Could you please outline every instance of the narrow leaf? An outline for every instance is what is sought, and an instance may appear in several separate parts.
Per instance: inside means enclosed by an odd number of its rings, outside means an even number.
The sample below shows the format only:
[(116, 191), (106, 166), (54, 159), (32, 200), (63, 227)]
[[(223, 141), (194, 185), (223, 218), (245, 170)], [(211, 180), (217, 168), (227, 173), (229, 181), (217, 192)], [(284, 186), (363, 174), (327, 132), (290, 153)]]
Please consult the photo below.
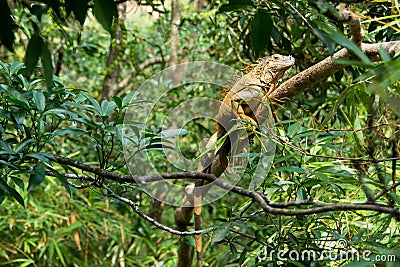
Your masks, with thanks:
[(188, 132), (187, 130), (183, 129), (166, 129), (168, 130), (163, 130), (160, 134), (162, 138), (169, 138), (179, 136), (183, 136), (187, 134)]
[(79, 136), (86, 132), (87, 131), (77, 128), (73, 128), (69, 127), (67, 128), (62, 129), (55, 131), (52, 135), (52, 137), (59, 136), (61, 136), (69, 134), (75, 134), (73, 135)]
[(221, 228), (216, 230), (214, 234), (212, 239), (212, 243), (217, 243), (221, 241), (225, 238), (229, 231), (231, 227), (231, 224), (229, 223), (227, 224)]
[(44, 44), (42, 39), (39, 35), (38, 33), (35, 33), (31, 38), (28, 44), (25, 55), (25, 63), (27, 70), (27, 75), (28, 77), (32, 74), (33, 70), (37, 64), (39, 58), (42, 52), (42, 48)]
[(67, 181), (63, 175), (61, 174), (56, 170), (50, 167), (49, 169), (58, 179), (65, 188), (69, 194), (70, 196), (71, 194), (71, 190), (69, 185)]
[(122, 105), (123, 107), (130, 104), (130, 103), (134, 96), (135, 97), (137, 95), (138, 91), (133, 91), (135, 92), (132, 92), (128, 94), (124, 97), (122, 101)]
[(29, 183), (27, 191), (29, 192), (40, 185), (44, 180), (46, 175), (45, 170), (41, 165), (35, 165), (33, 169), (33, 173), (30, 176)]
[(46, 79), (47, 88), (50, 89), (53, 85), (53, 72), (54, 70), (52, 62), (52, 58), (51, 53), (47, 45), (42, 41), (43, 42), (42, 47), (41, 56), (42, 62), (44, 69), (44, 75)]
[(23, 198), (22, 197), (15, 189), (11, 187), (1, 178), (0, 179), (0, 192), (1, 190), (7, 193), (13, 197), (21, 206), (25, 207)]
[(45, 97), (43, 91), (43, 90), (39, 89), (41, 90), (33, 90), (33, 99), (36, 106), (38, 110), (41, 114), (44, 112), (46, 103), (45, 102)]

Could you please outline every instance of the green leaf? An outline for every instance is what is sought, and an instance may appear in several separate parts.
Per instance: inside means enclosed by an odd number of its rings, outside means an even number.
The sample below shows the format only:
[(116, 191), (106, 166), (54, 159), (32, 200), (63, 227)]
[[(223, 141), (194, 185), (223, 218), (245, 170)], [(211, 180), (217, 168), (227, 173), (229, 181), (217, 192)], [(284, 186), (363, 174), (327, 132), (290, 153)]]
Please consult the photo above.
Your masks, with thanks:
[(23, 198), (22, 197), (15, 189), (11, 187), (5, 182), (3, 178), (0, 177), (0, 192), (1, 190), (3, 191), (6, 193), (7, 193), (13, 197), (21, 206), (25, 207)]
[(85, 133), (86, 133), (86, 131), (82, 129), (69, 127), (67, 128), (61, 129), (56, 131), (52, 134), (52, 138), (56, 136), (62, 136), (68, 134), (74, 134), (75, 136), (79, 136)]
[(10, 75), (12, 76), (17, 75), (20, 69), (24, 67), (24, 64), (21, 62), (14, 62), (10, 64)]
[(306, 200), (307, 198), (307, 193), (303, 188), (299, 188), (299, 190), (297, 192), (297, 200), (302, 201), (302, 200)]
[[(8, 75), (9, 76), (10, 76), (10, 72), (8, 66), (10, 65), (3, 62), (0, 60), (0, 65), (2, 69), (2, 71)], [(0, 74), (2, 74), (1, 71)], [(9, 78), (8, 76), (7, 78)]]
[(114, 110), (116, 106), (116, 105), (113, 101), (103, 100), (101, 103), (101, 116), (104, 117), (108, 117)]
[(53, 85), (53, 74), (54, 70), (52, 62), (52, 58), (51, 53), (47, 45), (42, 41), (43, 42), (42, 47), (41, 56), (42, 62), (44, 69), (44, 75), (46, 79), (47, 88), (50, 89)]
[[(328, 24), (325, 23), (315, 22), (319, 28), (319, 33), (320, 33), (324, 32), (323, 37), (331, 42), (334, 42), (346, 48), (359, 58), (365, 65), (372, 65), (372, 63), (369, 58), (365, 55), (359, 47), (349, 39), (336, 29)], [(317, 35), (317, 37), (321, 37), (319, 36)]]
[(288, 127), (287, 134), (287, 136), (292, 138), (296, 136), (299, 132), (300, 133), (307, 129), (305, 128), (300, 125), (296, 123), (293, 124)]
[(122, 102), (122, 106), (125, 107), (125, 106), (130, 104), (130, 103), (134, 96), (135, 97), (137, 95), (138, 91), (133, 91), (135, 92), (132, 92), (128, 94), (123, 98)]
[(22, 189), (20, 190), (24, 190), (24, 184), (23, 180), (19, 178), (14, 176), (10, 176), (10, 177), (16, 185), (20, 188)]
[(15, 38), (14, 31), (15, 26), (13, 22), (11, 11), (6, 0), (0, 0), (0, 16), (1, 20), (0, 27), (0, 39), (1, 43), (5, 45), (9, 50), (13, 51), (13, 46)]
[(324, 45), (327, 47), (328, 51), (329, 54), (332, 55), (334, 54), (336, 46), (336, 42), (332, 40), (332, 39), (329, 34), (317, 28), (314, 28), (313, 31), (314, 35), (318, 37), (323, 44)]
[(254, 7), (254, 5), (252, 1), (250, 0), (230, 0), (228, 4), (226, 4), (222, 5), (219, 9), (219, 12), (225, 12), (239, 10), (244, 9), (250, 7)]
[(113, 18), (118, 16), (117, 15), (117, 10), (116, 5), (115, 5), (113, 0), (94, 0), (94, 4), (93, 11), (96, 18), (100, 23), (106, 31), (107, 30), (111, 35), (112, 33), (112, 28)]
[(310, 173), (306, 170), (302, 168), (295, 166), (288, 166), (286, 167), (282, 167), (275, 169), (275, 172), (293, 172), (301, 174), (306, 174)]
[(232, 257), (235, 258), (237, 257), (237, 249), (235, 245), (233, 244), (235, 243), (229, 243), (230, 250), (232, 254)]
[(30, 145), (35, 143), (35, 140), (31, 139), (29, 139), (25, 141), (19, 145), (18, 146), (15, 150), (16, 154), (17, 153), (23, 152), (24, 148), (25, 148)]
[(9, 98), (9, 101), (13, 103), (17, 104), (27, 110), (30, 110), (30, 106), (28, 101), (21, 93), (16, 90), (12, 89), (8, 90), (5, 91), (5, 92)]
[(44, 152), (39, 152), (35, 153), (30, 153), (26, 155), (27, 158), (31, 158), (39, 160), (40, 162), (49, 163), (50, 163), (50, 160), (55, 160), (54, 156), (52, 154)]
[(50, 109), (43, 113), (45, 115), (56, 115), (56, 116), (61, 118), (65, 118), (64, 114), (65, 115), (69, 115), (71, 117), (75, 116), (73, 115), (75, 114), (67, 109), (57, 108), (53, 109)]
[(0, 145), (6, 152), (10, 153), (14, 153), (14, 152), (7, 142), (6, 142), (1, 139), (0, 140)]
[(33, 169), (33, 172), (30, 176), (29, 182), (27, 190), (29, 192), (40, 185), (44, 180), (46, 175), (45, 169), (40, 165), (36, 164)]
[(66, 9), (68, 6), (68, 10), (73, 12), (76, 18), (83, 27), (83, 25), (86, 19), (88, 7), (88, 0), (66, 0)]
[(51, 240), (53, 244), (59, 259), (61, 262), (62, 266), (67, 266), (64, 259), (64, 254), (62, 252), (60, 246), (59, 248), (59, 244), (55, 239), (51, 239)]
[(239, 258), (239, 265), (242, 266), (242, 265), (247, 258), (247, 254), (248, 250), (245, 248), (244, 248)]
[(392, 60), (391, 59), (391, 58), (387, 51), (381, 46), (383, 45), (380, 45), (379, 48), (379, 53), (381, 57), (382, 60), (386, 63)]
[(67, 181), (63, 175), (61, 174), (56, 170), (50, 167), (48, 169), (54, 174), (65, 188), (69, 194), (70, 196), (71, 194), (71, 190), (69, 185)]
[(33, 95), (33, 99), (36, 106), (38, 110), (41, 114), (44, 112), (46, 104), (45, 102), (46, 100), (42, 89), (32, 90)]
[[(0, 160), (0, 166), (3, 165), (10, 167), (12, 169), (18, 169), (18, 166), (15, 165), (10, 163), (3, 160)], [(4, 166), (1, 167), (4, 168)]]
[(69, 225), (68, 227), (61, 229), (60, 233), (65, 234), (66, 234), (72, 231), (77, 228), (78, 228), (85, 224), (81, 221), (76, 221), (76, 222)]
[(218, 243), (222, 241), (226, 236), (231, 228), (231, 224), (229, 223), (223, 226), (224, 227), (219, 228), (215, 231), (212, 239), (212, 243)]
[(101, 115), (102, 113), (102, 109), (97, 100), (90, 96), (86, 94), (81, 94), (88, 100), (89, 100), (94, 108), (98, 115)]
[(169, 138), (173, 137), (186, 135), (188, 132), (187, 130), (183, 129), (166, 129), (168, 130), (163, 130), (160, 134), (162, 138)]
[(33, 71), (37, 64), (38, 60), (42, 53), (42, 49), (44, 45), (44, 43), (42, 39), (38, 33), (36, 33), (32, 35), (31, 39), (30, 39), (26, 50), (25, 57), (26, 72), (28, 77), (30, 77)]
[(121, 109), (123, 105), (122, 104), (122, 99), (120, 97), (116, 96), (112, 96), (112, 98), (119, 109)]
[(270, 39), (273, 27), (273, 22), (270, 15), (267, 10), (263, 9), (259, 9), (252, 20), (250, 26), (250, 42), (253, 48), (256, 57), (259, 57), (266, 47)]

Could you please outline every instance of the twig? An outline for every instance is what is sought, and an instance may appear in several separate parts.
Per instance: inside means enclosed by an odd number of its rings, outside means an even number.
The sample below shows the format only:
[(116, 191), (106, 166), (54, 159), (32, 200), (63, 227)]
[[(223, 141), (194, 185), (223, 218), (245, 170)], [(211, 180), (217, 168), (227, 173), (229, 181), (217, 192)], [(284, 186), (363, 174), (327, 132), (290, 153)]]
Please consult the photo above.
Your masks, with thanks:
[[(158, 181), (162, 179), (183, 179), (187, 178), (208, 180), (208, 182), (212, 182), (217, 186), (226, 190), (231, 191), (240, 195), (252, 198), (260, 205), (265, 212), (272, 214), (287, 215), (287, 216), (306, 215), (332, 211), (344, 211), (367, 210), (392, 214), (396, 216), (400, 216), (400, 211), (390, 207), (375, 203), (343, 204), (326, 204), (312, 200), (311, 198), (303, 201), (291, 202), (273, 202), (267, 199), (265, 195), (233, 185), (227, 183), (210, 174), (194, 172), (182, 172), (178, 173), (170, 173), (150, 175), (135, 178), (140, 181), (149, 182)], [(156, 224), (157, 222), (153, 223), (154, 220), (146, 215), (137, 208), (135, 203), (112, 192), (112, 196), (131, 206), (137, 214), (145, 218), (150, 218), (152, 223), (158, 227)], [(392, 189), (400, 186), (400, 182), (399, 182), (385, 189), (375, 197), (375, 201)], [(114, 176), (118, 176), (123, 179), (118, 179), (119, 182), (131, 182), (135, 181), (133, 177), (128, 175), (122, 176), (114, 174)], [(316, 206), (315, 208), (311, 208), (296, 210), (285, 209), (291, 206), (301, 206), (303, 205)], [(195, 235), (195, 232), (185, 232), (177, 231), (183, 235), (188, 235), (188, 233)], [(162, 225), (158, 228), (162, 229)], [(129, 177), (129, 180), (124, 179)]]
[(138, 208), (138, 204), (135, 203), (130, 200), (119, 195), (115, 193), (110, 189), (106, 187), (104, 188), (110, 193), (112, 197), (124, 203), (129, 205), (134, 211), (137, 214), (141, 217), (155, 226), (160, 229), (168, 232), (175, 235), (185, 236), (198, 235), (204, 234), (209, 232), (213, 230), (215, 228), (209, 228), (205, 230), (195, 231), (179, 231), (171, 228), (160, 223), (144, 213)]
[(391, 190), (396, 188), (400, 186), (400, 182), (396, 182), (396, 183), (391, 185), (391, 186), (388, 187), (383, 189), (380, 193), (376, 195), (373, 199), (374, 202), (384, 195)]

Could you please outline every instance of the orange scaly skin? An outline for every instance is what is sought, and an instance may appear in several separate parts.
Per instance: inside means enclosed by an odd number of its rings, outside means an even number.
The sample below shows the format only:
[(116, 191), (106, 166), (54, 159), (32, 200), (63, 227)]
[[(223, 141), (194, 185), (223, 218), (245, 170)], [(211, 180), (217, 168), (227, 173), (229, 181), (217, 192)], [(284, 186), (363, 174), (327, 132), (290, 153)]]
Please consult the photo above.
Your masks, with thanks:
[[(254, 64), (249, 65), (244, 69), (247, 73), (237, 80), (226, 93), (216, 118), (217, 124), (214, 135), (209, 140), (207, 147), (213, 146), (218, 139), (222, 137), (239, 122), (245, 127), (248, 132), (254, 131), (258, 123), (253, 111), (256, 111), (258, 106), (274, 91), (278, 82), (293, 65), (295, 61), (292, 56), (285, 56), (277, 54), (270, 56), (261, 58)], [(224, 171), (229, 163), (228, 156), (230, 152), (231, 148), (229, 144), (224, 144), (220, 150), (208, 153), (202, 158), (198, 171), (213, 174), (218, 178)], [(203, 195), (209, 190), (202, 189), (197, 191), (194, 197), (194, 206), (195, 230), (201, 230), (201, 204)], [(202, 240), (200, 236), (196, 236), (197, 267), (201, 267)], [(196, 182), (196, 188), (205, 185), (201, 179)], [(228, 143), (228, 137), (226, 142)]]

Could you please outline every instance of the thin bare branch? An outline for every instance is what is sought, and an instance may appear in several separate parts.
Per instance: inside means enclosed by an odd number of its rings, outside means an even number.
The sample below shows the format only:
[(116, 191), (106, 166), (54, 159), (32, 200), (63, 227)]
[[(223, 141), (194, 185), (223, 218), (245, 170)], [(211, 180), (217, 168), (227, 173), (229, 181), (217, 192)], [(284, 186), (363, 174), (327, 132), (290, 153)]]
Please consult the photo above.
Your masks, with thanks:
[(134, 202), (115, 193), (110, 189), (106, 187), (105, 187), (109, 194), (114, 198), (124, 203), (129, 205), (134, 211), (137, 214), (141, 217), (155, 226), (160, 229), (175, 235), (185, 236), (196, 235), (200, 235), (209, 232), (213, 230), (213, 228), (209, 228), (205, 230), (197, 231), (179, 231), (171, 228), (160, 223), (149, 216), (147, 215), (138, 208), (138, 204), (134, 203)]

